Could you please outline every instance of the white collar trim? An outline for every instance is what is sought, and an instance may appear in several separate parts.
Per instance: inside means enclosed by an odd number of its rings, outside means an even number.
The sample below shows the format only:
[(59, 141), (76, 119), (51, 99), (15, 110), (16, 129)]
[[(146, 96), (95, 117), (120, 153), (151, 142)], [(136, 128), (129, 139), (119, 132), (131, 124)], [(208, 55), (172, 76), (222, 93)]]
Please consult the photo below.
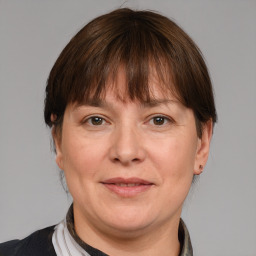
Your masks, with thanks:
[(73, 238), (69, 232), (66, 224), (66, 220), (64, 220), (58, 224), (55, 228), (52, 238), (52, 242), (57, 256), (90, 256)]

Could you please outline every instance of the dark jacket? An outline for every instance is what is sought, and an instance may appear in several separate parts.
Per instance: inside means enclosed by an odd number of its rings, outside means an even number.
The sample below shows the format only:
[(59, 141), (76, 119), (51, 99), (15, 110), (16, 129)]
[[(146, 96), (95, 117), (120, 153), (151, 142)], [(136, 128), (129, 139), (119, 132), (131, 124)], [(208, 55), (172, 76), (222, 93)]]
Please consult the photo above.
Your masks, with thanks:
[(0, 256), (56, 256), (56, 255), (52, 242), (52, 235), (54, 231), (54, 226), (52, 226), (44, 229), (40, 230), (37, 231), (25, 238), (21, 240), (14, 240), (10, 241), (0, 244)]

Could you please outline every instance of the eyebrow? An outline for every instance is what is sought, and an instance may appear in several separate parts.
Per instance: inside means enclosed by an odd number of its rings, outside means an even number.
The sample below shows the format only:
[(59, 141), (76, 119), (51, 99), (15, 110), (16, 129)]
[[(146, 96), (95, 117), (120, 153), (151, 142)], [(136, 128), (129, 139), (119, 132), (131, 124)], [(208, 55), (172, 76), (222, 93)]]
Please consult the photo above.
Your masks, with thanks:
[(152, 100), (145, 102), (143, 102), (141, 103), (142, 107), (147, 108), (160, 106), (158, 105), (164, 105), (177, 103), (177, 101), (168, 99), (152, 99)]
[(113, 109), (113, 106), (109, 103), (102, 99), (88, 99), (76, 105), (78, 107), (84, 106), (93, 107), (108, 109)]

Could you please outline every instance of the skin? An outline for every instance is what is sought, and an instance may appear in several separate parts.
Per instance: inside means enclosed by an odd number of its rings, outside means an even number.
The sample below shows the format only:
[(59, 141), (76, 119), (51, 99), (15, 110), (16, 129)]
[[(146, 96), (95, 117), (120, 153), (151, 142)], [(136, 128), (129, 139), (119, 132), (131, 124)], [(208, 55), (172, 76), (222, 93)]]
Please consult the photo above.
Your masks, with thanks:
[[(198, 139), (193, 111), (185, 107), (172, 96), (160, 93), (157, 81), (152, 81), (153, 95), (154, 101), (150, 104), (146, 105), (136, 101), (121, 101), (112, 90), (108, 90), (104, 99), (96, 104), (69, 104), (65, 111), (61, 136), (57, 136), (53, 130), (53, 135), (57, 151), (56, 160), (59, 167), (64, 171), (68, 187), (74, 201), (74, 212), (75, 228), (80, 238), (92, 246), (97, 248), (112, 256), (119, 255), (169, 255), (178, 256), (180, 249), (178, 238), (178, 227), (183, 203), (189, 191), (194, 174), (201, 174), (200, 164), (204, 166), (207, 160), (212, 132), (212, 122), (210, 121), (204, 125), (202, 137)], [(106, 186), (105, 181), (117, 177), (128, 179), (133, 177), (145, 180), (150, 183), (144, 191), (135, 192), (141, 185), (136, 186), (127, 191), (127, 187), (122, 189), (117, 193)], [(125, 80), (124, 72), (119, 72), (116, 83), (119, 88), (124, 88)], [(119, 189), (121, 184), (113, 184)]]

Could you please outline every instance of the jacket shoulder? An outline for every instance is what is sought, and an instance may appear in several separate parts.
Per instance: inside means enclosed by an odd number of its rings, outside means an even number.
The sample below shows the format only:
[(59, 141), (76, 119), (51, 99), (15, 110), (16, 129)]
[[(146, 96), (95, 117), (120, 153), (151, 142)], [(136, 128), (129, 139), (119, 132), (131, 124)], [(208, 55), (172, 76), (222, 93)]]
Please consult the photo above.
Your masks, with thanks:
[(10, 241), (0, 244), (0, 256), (35, 256), (33, 255), (42, 256), (48, 255), (51, 256), (56, 256), (56, 255), (52, 242), (52, 237), (54, 230), (55, 226), (51, 226), (37, 231), (25, 238), (21, 240), (14, 240)]

